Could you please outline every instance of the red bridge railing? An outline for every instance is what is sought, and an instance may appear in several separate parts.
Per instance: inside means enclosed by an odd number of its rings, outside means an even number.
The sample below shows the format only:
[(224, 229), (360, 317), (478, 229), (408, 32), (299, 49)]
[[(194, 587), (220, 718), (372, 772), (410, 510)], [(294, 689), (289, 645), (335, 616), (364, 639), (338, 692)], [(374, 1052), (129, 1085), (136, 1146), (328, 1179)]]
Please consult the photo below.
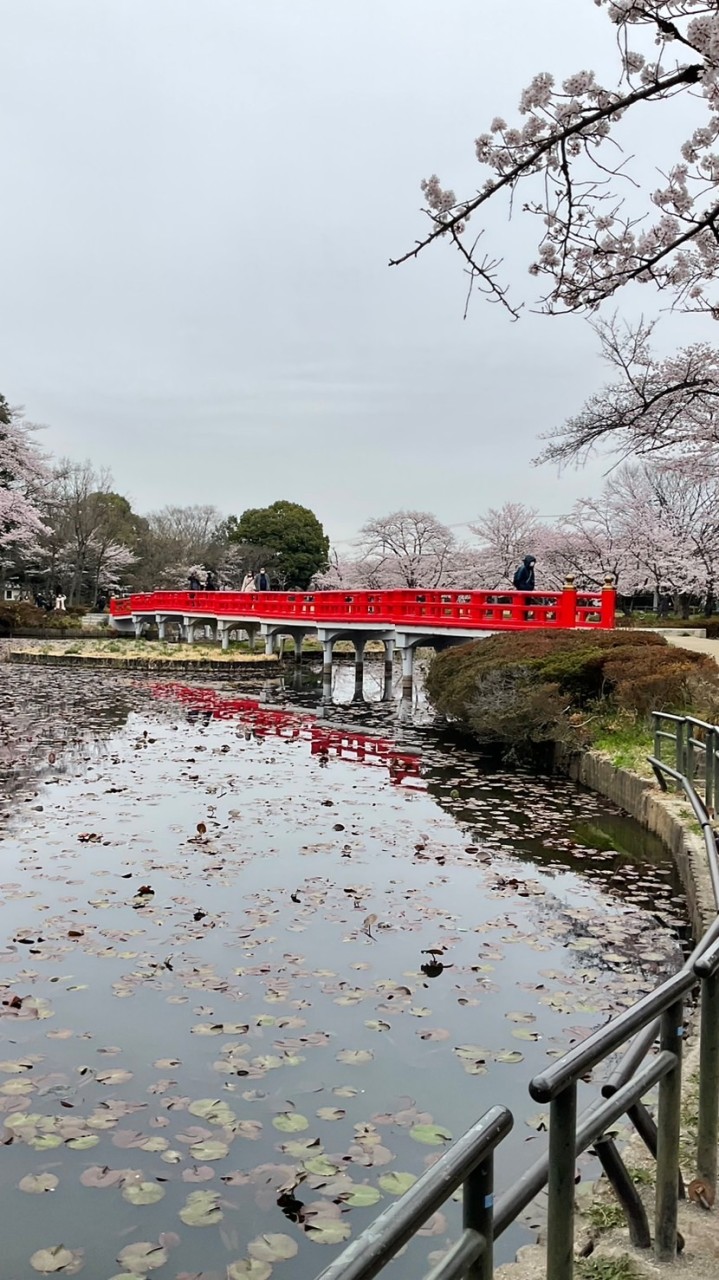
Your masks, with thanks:
[(134, 595), (110, 601), (110, 615), (119, 618), (140, 615), (180, 615), (193, 618), (281, 621), (301, 625), (359, 624), (404, 628), (514, 630), (549, 628), (613, 628), (615, 616), (615, 591), (608, 586), (598, 591), (578, 591), (569, 585), (562, 590), (548, 592), (428, 590), (355, 591), (291, 592), (161, 591)]

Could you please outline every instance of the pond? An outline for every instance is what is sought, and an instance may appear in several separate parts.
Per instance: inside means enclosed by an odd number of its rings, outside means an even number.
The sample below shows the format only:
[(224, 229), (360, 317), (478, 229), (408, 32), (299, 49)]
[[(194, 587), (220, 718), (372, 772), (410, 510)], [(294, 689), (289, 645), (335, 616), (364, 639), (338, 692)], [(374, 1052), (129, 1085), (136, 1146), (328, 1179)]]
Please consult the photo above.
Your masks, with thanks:
[[(658, 982), (678, 960), (687, 929), (684, 904), (670, 859), (660, 845), (610, 805), (566, 781), (488, 769), (469, 747), (432, 727), (421, 701), (401, 724), (394, 701), (383, 701), (372, 667), (365, 672), (365, 703), (353, 700), (353, 669), (338, 666), (331, 706), (311, 676), (293, 686), (217, 683), (1, 664), (0, 669), (0, 783), (3, 787), (0, 910), (0, 1082), (3, 1275), (22, 1280), (51, 1269), (96, 1277), (137, 1276), (313, 1280), (340, 1247), (436, 1159), (448, 1142), (497, 1101), (513, 1109), (516, 1128), (498, 1152), (497, 1186), (502, 1189), (543, 1150), (545, 1121), (526, 1091), (532, 1073)], [(453, 1202), (387, 1272), (398, 1280), (420, 1276), (458, 1228), (458, 1209)], [(532, 1214), (499, 1242), (503, 1261), (530, 1237)]]

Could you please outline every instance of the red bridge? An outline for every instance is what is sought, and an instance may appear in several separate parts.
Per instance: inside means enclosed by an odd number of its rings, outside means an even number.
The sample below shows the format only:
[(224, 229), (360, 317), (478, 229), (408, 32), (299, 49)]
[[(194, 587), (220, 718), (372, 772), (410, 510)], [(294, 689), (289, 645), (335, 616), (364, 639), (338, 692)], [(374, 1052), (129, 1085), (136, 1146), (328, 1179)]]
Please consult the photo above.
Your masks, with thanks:
[(547, 592), (427, 590), (289, 592), (163, 591), (135, 595), (110, 601), (111, 627), (140, 637), (149, 623), (156, 623), (162, 640), (172, 627), (190, 644), (199, 626), (208, 627), (226, 649), (232, 633), (245, 632), (253, 643), (258, 630), (264, 638), (266, 653), (274, 653), (276, 637), (289, 634), (294, 640), (296, 657), (300, 656), (304, 636), (314, 632), (322, 644), (325, 676), (331, 673), (333, 644), (339, 639), (350, 639), (355, 646), (358, 676), (361, 672), (366, 641), (379, 640), (384, 643), (386, 664), (390, 670), (396, 646), (402, 654), (404, 688), (411, 687), (414, 651), (419, 645), (441, 649), (487, 633), (507, 630), (613, 628), (615, 615), (615, 592), (609, 578), (600, 591), (578, 591), (570, 578), (562, 591)]

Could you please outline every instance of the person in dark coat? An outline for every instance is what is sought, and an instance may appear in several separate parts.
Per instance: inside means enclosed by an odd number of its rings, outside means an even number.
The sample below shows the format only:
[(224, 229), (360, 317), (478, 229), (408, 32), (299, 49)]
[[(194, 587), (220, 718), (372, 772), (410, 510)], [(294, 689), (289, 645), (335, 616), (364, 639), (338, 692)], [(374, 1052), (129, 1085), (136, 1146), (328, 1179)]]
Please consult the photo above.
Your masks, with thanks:
[(517, 569), (513, 578), (513, 585), (517, 590), (528, 591), (533, 591), (535, 588), (535, 577), (534, 566), (536, 562), (536, 558), (530, 555), (524, 557), (523, 563)]
[(189, 591), (197, 591), (201, 590), (202, 585), (197, 573), (193, 571), (189, 576)]
[(264, 567), (262, 567), (257, 575), (255, 579), (255, 589), (258, 591), (270, 591), (270, 580)]
[(215, 575), (212, 571), (207, 571), (205, 590), (208, 591), (216, 591), (218, 587), (217, 579)]

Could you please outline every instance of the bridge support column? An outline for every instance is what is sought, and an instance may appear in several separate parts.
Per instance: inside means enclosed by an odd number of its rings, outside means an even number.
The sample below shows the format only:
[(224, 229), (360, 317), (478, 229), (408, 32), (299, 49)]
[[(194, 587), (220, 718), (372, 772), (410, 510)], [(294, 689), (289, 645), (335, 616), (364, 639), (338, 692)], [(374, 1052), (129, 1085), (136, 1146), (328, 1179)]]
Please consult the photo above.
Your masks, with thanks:
[(157, 615), (158, 637), (160, 641), (164, 641), (166, 638), (166, 628), (167, 620), (165, 616), (161, 615)]
[(135, 638), (140, 639), (143, 635), (146, 623), (144, 618), (137, 616), (133, 616), (133, 622)]
[(385, 682), (389, 682), (391, 688), (393, 672), (393, 662), (394, 658), (395, 642), (394, 638), (386, 638), (384, 642), (385, 653), (384, 660), (384, 668)]
[(266, 656), (272, 656), (275, 652), (275, 637), (274, 633), (267, 633), (265, 636), (265, 652)]
[(409, 644), (401, 649), (402, 659), (402, 696), (411, 698), (413, 687), (413, 677), (415, 650), (414, 645)]
[(329, 668), (323, 668), (322, 689), (322, 702), (326, 705), (332, 703), (332, 668), (330, 664)]
[(189, 617), (185, 616), (183, 619), (183, 633), (185, 642), (193, 645), (195, 637), (194, 630), (195, 625), (193, 620)]
[(364, 670), (364, 655), (366, 643), (366, 639), (362, 637), (354, 640), (355, 658), (355, 680), (361, 683), (363, 678)]
[(217, 624), (216, 636), (221, 642), (222, 651), (226, 651), (229, 649), (230, 633), (233, 628), (233, 624), (219, 620)]
[(300, 664), (302, 659), (302, 649), (303, 643), (306, 633), (304, 630), (297, 630), (292, 633), (294, 644), (294, 660), (296, 664)]

